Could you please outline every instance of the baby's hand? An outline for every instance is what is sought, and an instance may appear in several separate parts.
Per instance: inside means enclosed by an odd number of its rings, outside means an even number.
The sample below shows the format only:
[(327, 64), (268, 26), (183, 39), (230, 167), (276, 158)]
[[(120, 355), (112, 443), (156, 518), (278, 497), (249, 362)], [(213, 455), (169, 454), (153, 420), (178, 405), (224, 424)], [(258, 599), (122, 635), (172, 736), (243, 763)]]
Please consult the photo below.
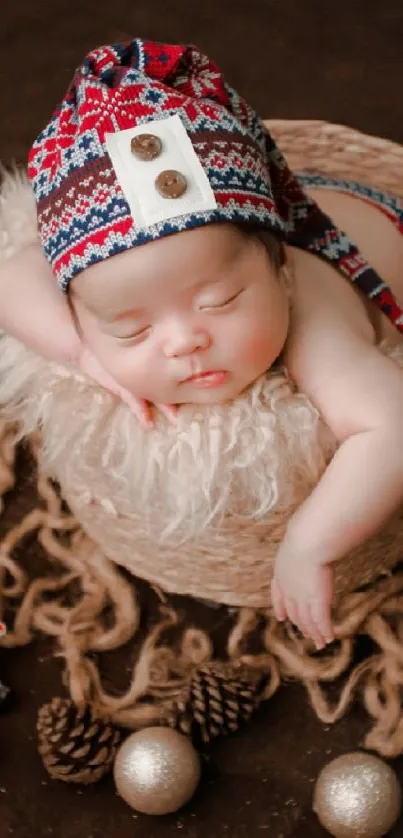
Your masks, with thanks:
[(277, 555), (271, 589), (272, 601), (276, 617), (280, 622), (288, 618), (297, 627), (305, 637), (311, 637), (318, 649), (322, 648), (334, 639), (331, 617), (331, 608), (333, 589), (333, 573), (330, 565), (299, 559), (282, 544)]
[[(134, 397), (131, 393), (116, 383), (110, 374), (105, 370), (96, 357), (88, 348), (82, 345), (77, 364), (78, 367), (81, 371), (103, 387), (116, 395), (127, 405), (144, 428), (150, 428), (154, 425), (152, 413), (152, 407), (146, 400)], [(172, 424), (176, 424), (177, 408), (173, 405), (169, 405), (159, 404), (155, 405), (161, 412)]]
[[(53, 272), (46, 259), (39, 243), (35, 242), (0, 264), (0, 328), (46, 359), (63, 363), (71, 363), (96, 382), (122, 399), (143, 426), (147, 428), (153, 426), (152, 406), (143, 399), (138, 399), (117, 384), (87, 347), (82, 343), (65, 297), (58, 290)], [(177, 409), (171, 405), (155, 405), (166, 417), (170, 422), (175, 423)]]

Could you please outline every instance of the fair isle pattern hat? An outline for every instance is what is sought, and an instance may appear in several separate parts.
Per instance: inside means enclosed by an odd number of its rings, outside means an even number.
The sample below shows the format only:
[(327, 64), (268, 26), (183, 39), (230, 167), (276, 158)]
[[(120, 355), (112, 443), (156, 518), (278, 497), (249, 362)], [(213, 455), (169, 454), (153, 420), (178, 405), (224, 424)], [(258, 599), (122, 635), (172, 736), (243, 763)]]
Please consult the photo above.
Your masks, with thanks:
[(39, 236), (62, 291), (66, 292), (73, 277), (90, 265), (149, 241), (212, 222), (248, 223), (271, 231), (289, 243), (319, 253), (364, 290), (380, 281), (354, 246), (304, 192), (258, 115), (225, 81), (217, 66), (194, 46), (163, 44), (136, 39), (124, 43), (101, 47), (90, 52), (78, 68), (64, 99), (30, 150), (28, 171), (37, 203)]
[[(73, 277), (86, 267), (115, 254), (170, 234), (214, 221), (250, 222), (283, 234), (284, 223), (277, 210), (271, 183), (264, 127), (253, 111), (227, 85), (215, 64), (193, 47), (164, 45), (137, 39), (126, 43), (102, 47), (91, 52), (78, 69), (62, 103), (30, 151), (28, 171), (37, 201), (39, 230), (44, 250), (64, 292)], [(177, 197), (163, 196), (157, 190), (156, 181), (163, 172), (177, 172), (186, 178), (187, 190)], [(135, 137), (150, 137), (161, 146), (161, 155), (143, 161), (131, 151)]]

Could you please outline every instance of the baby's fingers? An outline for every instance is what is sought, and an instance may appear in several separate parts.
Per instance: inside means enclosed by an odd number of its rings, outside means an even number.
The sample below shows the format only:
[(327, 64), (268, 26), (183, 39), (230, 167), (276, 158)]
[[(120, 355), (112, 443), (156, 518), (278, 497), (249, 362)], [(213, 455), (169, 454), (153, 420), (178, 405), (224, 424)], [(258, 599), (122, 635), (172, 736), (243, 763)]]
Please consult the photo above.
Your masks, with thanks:
[(146, 400), (135, 398), (125, 391), (118, 393), (122, 400), (129, 408), (135, 417), (139, 422), (143, 428), (148, 429), (152, 428), (154, 424), (150, 405)]
[(311, 639), (315, 645), (317, 649), (322, 649), (326, 644), (325, 637), (320, 626), (316, 621), (311, 604), (307, 603), (305, 604), (300, 604), (299, 608), (300, 622), (300, 629), (304, 636)]
[(178, 412), (178, 408), (176, 405), (168, 404), (156, 404), (156, 406), (165, 417), (171, 424), (176, 425), (177, 416)]
[[(144, 399), (140, 399), (134, 398), (128, 391), (122, 390), (118, 393), (122, 399), (129, 407), (144, 428), (150, 428), (154, 426), (154, 422), (152, 412), (152, 405)], [(160, 410), (160, 411), (170, 423), (176, 425), (177, 409), (175, 405), (156, 404), (155, 407)]]
[(290, 597), (285, 597), (285, 608), (288, 618), (291, 622), (294, 625), (302, 632), (303, 630), (300, 617), (298, 603), (294, 598)]
[(275, 615), (277, 620), (281, 622), (286, 619), (287, 615), (284, 603), (284, 598), (280, 589), (275, 579), (273, 579), (271, 585), (271, 595), (272, 603)]
[(111, 375), (107, 372), (94, 354), (84, 344), (81, 350), (81, 354), (78, 360), (78, 365), (80, 369), (94, 381), (121, 399), (129, 408), (133, 414), (144, 428), (152, 427), (153, 423), (151, 409), (148, 403), (143, 399), (134, 397), (130, 392), (117, 383)]
[(334, 632), (331, 617), (331, 604), (324, 600), (315, 600), (311, 605), (312, 616), (325, 641), (325, 644), (330, 643), (334, 640)]

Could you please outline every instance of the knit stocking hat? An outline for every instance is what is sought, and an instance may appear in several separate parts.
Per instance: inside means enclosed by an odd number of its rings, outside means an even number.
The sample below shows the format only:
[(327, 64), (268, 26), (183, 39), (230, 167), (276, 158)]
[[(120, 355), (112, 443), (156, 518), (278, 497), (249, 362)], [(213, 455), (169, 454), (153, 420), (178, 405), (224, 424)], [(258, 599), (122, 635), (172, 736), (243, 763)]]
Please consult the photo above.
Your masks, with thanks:
[(258, 115), (225, 81), (218, 67), (194, 46), (174, 46), (135, 39), (129, 42), (99, 48), (89, 53), (75, 73), (73, 81), (47, 127), (38, 136), (29, 155), (29, 173), (37, 202), (39, 231), (43, 248), (64, 293), (73, 277), (87, 267), (113, 255), (165, 236), (212, 222), (248, 223), (272, 231), (288, 243), (319, 253), (366, 291), (379, 280), (354, 246), (304, 192)]

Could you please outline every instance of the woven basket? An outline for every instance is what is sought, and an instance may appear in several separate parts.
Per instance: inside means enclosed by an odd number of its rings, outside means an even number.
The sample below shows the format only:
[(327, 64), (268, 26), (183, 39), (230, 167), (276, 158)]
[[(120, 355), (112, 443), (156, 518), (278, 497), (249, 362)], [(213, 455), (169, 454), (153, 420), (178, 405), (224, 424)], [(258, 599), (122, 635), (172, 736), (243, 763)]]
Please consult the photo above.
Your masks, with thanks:
[(403, 198), (403, 146), (382, 138), (366, 135), (347, 126), (331, 124), (322, 121), (308, 120), (269, 120), (265, 123), (285, 155), (291, 168), (297, 171), (317, 172), (355, 181), (384, 190)]
[[(277, 504), (262, 519), (242, 517), (229, 510), (189, 539), (160, 541), (144, 524), (144, 514), (131, 493), (113, 489), (113, 458), (107, 458), (107, 449), (120, 433), (136, 450), (144, 452), (155, 434), (168, 435), (167, 462), (173, 451), (175, 431), (162, 427), (153, 432), (144, 432), (133, 422), (129, 425), (123, 408), (82, 380), (39, 359), (35, 359), (13, 340), (3, 337), (4, 350), (0, 354), (0, 402), (8, 402), (10, 417), (25, 422), (27, 433), (40, 426), (42, 430), (47, 466), (60, 483), (65, 497), (83, 528), (112, 560), (169, 592), (191, 595), (232, 605), (267, 607), (273, 561), (289, 517), (318, 479), (334, 449), (334, 443), (309, 401), (294, 393), (290, 383), (284, 375), (277, 376), (256, 398), (276, 426), (271, 453), (267, 448), (268, 466), (279, 439), (289, 460)], [(377, 187), (403, 197), (403, 148), (386, 140), (367, 136), (349, 128), (316, 121), (273, 121), (266, 123), (294, 170), (326, 173)], [(403, 554), (402, 509), (382, 532), (335, 566), (337, 592), (341, 594), (369, 582), (395, 565)], [(186, 415), (185, 422), (198, 425), (209, 443), (217, 427), (217, 415), (224, 421), (222, 412), (214, 416), (198, 407)], [(82, 460), (84, 432), (88, 441), (88, 458), (85, 464)], [(189, 488), (199, 480), (197, 463), (189, 480)], [(390, 350), (403, 367), (403, 348)], [(92, 434), (89, 418), (98, 414), (98, 423)], [(156, 502), (154, 519), (161, 515)], [(261, 421), (263, 414), (257, 411), (256, 423)], [(65, 422), (66, 438), (59, 431)], [(141, 493), (141, 474), (137, 484)]]

